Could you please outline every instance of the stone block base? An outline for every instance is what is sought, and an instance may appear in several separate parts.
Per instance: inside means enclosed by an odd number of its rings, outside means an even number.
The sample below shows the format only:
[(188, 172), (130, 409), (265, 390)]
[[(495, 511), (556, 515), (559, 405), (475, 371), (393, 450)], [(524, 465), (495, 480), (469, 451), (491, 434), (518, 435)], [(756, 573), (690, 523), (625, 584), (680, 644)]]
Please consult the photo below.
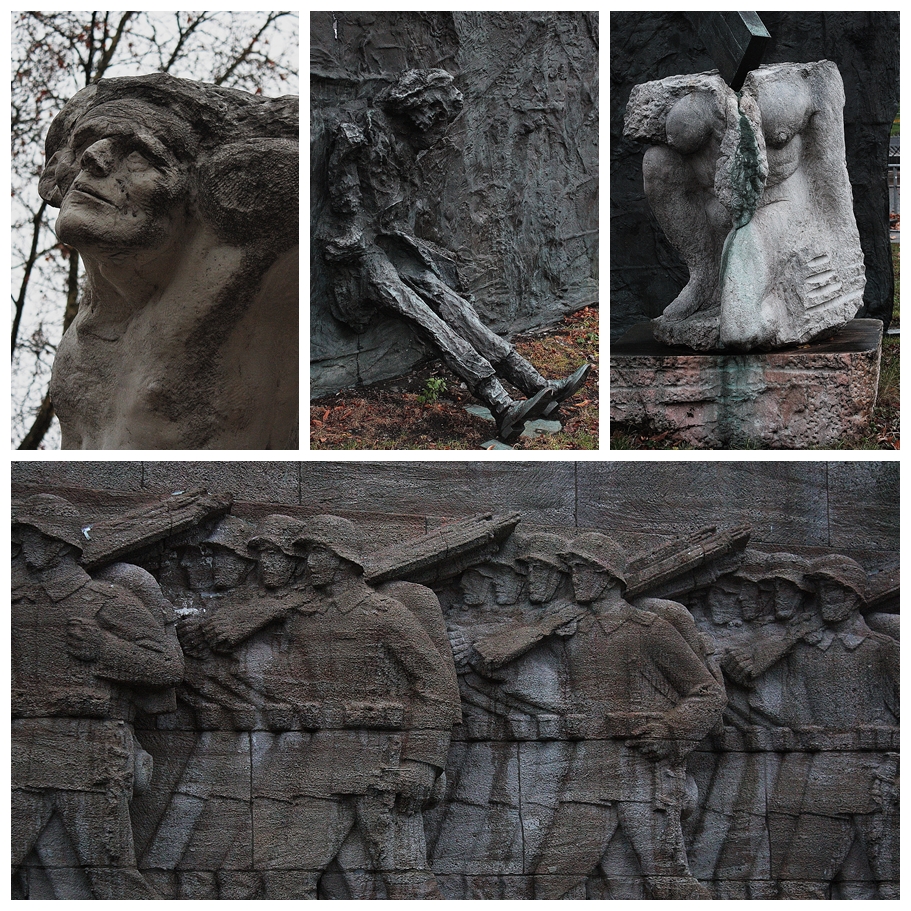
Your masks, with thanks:
[(640, 323), (611, 345), (611, 421), (646, 425), (656, 431), (672, 431), (685, 442), (700, 448), (722, 448), (757, 444), (767, 448), (795, 449), (831, 445), (841, 439), (859, 436), (868, 425), (876, 399), (880, 363), (882, 324), (880, 320), (854, 319), (828, 339), (785, 350), (747, 353), (696, 353), (684, 348), (666, 346), (654, 339), (650, 322)]

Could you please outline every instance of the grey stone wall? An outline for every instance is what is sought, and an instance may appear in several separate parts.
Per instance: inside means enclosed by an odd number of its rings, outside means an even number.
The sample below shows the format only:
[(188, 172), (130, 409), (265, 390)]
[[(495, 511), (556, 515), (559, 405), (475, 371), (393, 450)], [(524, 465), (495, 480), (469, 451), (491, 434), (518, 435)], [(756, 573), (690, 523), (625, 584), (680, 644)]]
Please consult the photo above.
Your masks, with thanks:
[(765, 548), (825, 548), (854, 556), (870, 571), (898, 562), (899, 476), (897, 463), (865, 462), (784, 462), (632, 463), (622, 462), (504, 463), (224, 462), (20, 462), (12, 468), (13, 491), (35, 486), (72, 492), (74, 497), (95, 497), (86, 490), (106, 490), (120, 498), (140, 500), (196, 485), (233, 494), (239, 510), (260, 514), (269, 503), (302, 513), (371, 514), (379, 521), (423, 531), (444, 519), (470, 516), (480, 512), (521, 512), (527, 522), (617, 532), (657, 543), (677, 532), (697, 530), (709, 524), (726, 525), (752, 524), (751, 544)]
[[(898, 12), (766, 12), (759, 14), (771, 35), (762, 63), (809, 62), (826, 59), (836, 62), (844, 81), (846, 158), (866, 271), (864, 306), (858, 315), (880, 319), (888, 325), (891, 318), (893, 279), (889, 241), (887, 170), (889, 132), (898, 107)], [(611, 337), (616, 338), (640, 320), (657, 317), (686, 284), (688, 271), (659, 228), (645, 201), (642, 183), (643, 144), (622, 138), (624, 111), (633, 85), (673, 75), (709, 71), (716, 66), (684, 13), (611, 13)]]
[[(422, 159), (424, 196), (416, 234), (455, 254), (459, 273), (483, 320), (497, 332), (508, 335), (557, 322), (563, 315), (598, 301), (598, 13), (353, 13), (313, 13), (311, 17), (311, 225), (316, 223), (326, 203), (327, 121), (354, 99), (370, 98), (405, 69), (440, 66), (452, 73), (465, 100), (464, 112), (441, 142)], [(311, 392), (314, 397), (360, 382), (369, 383), (404, 372), (429, 353), (401, 320), (381, 317), (365, 334), (357, 335), (331, 317), (318, 249), (311, 251)]]

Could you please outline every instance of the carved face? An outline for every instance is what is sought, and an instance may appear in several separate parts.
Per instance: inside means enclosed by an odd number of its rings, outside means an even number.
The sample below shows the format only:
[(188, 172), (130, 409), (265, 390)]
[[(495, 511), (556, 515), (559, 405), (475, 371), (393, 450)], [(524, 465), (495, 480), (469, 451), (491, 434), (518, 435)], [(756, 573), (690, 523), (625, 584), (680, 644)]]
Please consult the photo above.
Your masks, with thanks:
[(576, 601), (581, 604), (587, 604), (597, 601), (612, 581), (612, 577), (607, 571), (596, 565), (587, 561), (579, 560), (574, 560), (571, 564), (573, 587)]
[(465, 605), (472, 606), (479, 606), (485, 604), (489, 594), (491, 582), (490, 576), (475, 569), (471, 569), (463, 572), (459, 583), (462, 590), (462, 598)]
[(27, 567), (33, 571), (39, 571), (56, 565), (68, 550), (75, 552), (73, 548), (64, 542), (47, 536), (25, 525), (20, 532), (21, 548)]
[(546, 603), (551, 600), (560, 584), (563, 573), (551, 565), (539, 560), (532, 559), (527, 561), (527, 572), (529, 596), (530, 602), (538, 604)]
[(331, 585), (336, 579), (343, 567), (343, 561), (337, 555), (327, 548), (322, 546), (314, 546), (308, 554), (307, 563), (311, 584), (316, 588), (321, 588)]
[(291, 579), (296, 566), (296, 561), (278, 548), (269, 544), (264, 544), (259, 551), (259, 568), (261, 583), (267, 588), (277, 588), (287, 584)]
[(242, 583), (253, 564), (248, 561), (221, 547), (211, 547), (204, 546), (200, 552), (189, 551), (182, 556), (180, 562), (186, 574), (187, 582), (193, 591), (225, 591), (236, 587)]
[(838, 623), (850, 618), (860, 608), (860, 599), (852, 590), (832, 580), (824, 578), (817, 583), (817, 591), (820, 613), (824, 621), (828, 623)]
[(492, 579), (493, 583), (495, 600), (498, 605), (511, 605), (517, 603), (525, 581), (524, 577), (509, 567), (499, 566)]
[(749, 622), (754, 620), (760, 616), (762, 612), (762, 605), (763, 601), (758, 583), (748, 580), (741, 580), (738, 598), (739, 598), (740, 610), (741, 616), (743, 620)]
[(62, 198), (55, 229), (59, 239), (83, 252), (99, 251), (113, 253), (138, 249), (157, 249), (176, 239), (184, 220), (186, 172), (156, 132), (152, 115), (146, 107), (142, 115), (130, 120), (117, 107), (114, 112), (102, 104), (79, 121), (64, 148), (57, 152), (49, 165), (55, 168), (56, 184)]
[(802, 610), (804, 599), (804, 593), (795, 583), (784, 579), (778, 579), (775, 586), (775, 617), (780, 620), (789, 620)]

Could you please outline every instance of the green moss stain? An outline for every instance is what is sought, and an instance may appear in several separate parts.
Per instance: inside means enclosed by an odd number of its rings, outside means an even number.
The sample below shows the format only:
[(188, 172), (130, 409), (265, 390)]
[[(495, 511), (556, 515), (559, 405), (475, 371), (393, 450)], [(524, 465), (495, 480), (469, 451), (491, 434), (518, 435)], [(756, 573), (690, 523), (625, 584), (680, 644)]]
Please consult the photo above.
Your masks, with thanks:
[[(722, 253), (720, 268), (720, 275), (723, 283), (731, 265), (730, 260), (735, 247), (738, 251), (734, 255), (734, 268), (738, 268), (737, 257), (743, 253), (745, 235), (738, 236), (737, 232), (749, 225), (758, 206), (764, 190), (764, 181), (760, 167), (760, 155), (758, 142), (749, 119), (741, 111), (738, 124), (739, 136), (738, 143), (731, 163), (732, 205), (733, 229), (726, 239)], [(738, 92), (738, 110), (741, 96)]]
[[(759, 144), (748, 118), (741, 112), (739, 120), (739, 142), (732, 161), (731, 181), (734, 189), (733, 206), (734, 230), (740, 229), (750, 222), (761, 198), (764, 187), (764, 183), (760, 169)], [(741, 96), (738, 92), (738, 105)]]

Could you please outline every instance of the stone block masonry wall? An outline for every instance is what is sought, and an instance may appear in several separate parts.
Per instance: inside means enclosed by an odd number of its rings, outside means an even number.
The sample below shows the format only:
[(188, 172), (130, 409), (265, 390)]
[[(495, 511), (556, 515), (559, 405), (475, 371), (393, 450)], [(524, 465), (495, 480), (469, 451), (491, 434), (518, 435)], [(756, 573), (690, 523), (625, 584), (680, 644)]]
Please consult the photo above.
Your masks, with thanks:
[[(28, 463), (14, 464), (14, 894), (31, 898), (151, 897), (178, 898), (897, 898), (898, 465), (874, 462), (748, 463)], [(199, 486), (234, 498), (227, 516), (222, 500), (173, 495)], [(115, 534), (124, 537), (116, 564), (98, 570)], [(59, 547), (78, 542), (91, 578)], [(40, 650), (26, 617), (32, 609), (42, 616)], [(140, 649), (123, 670), (116, 642)], [(67, 673), (51, 689), (42, 663)], [(170, 504), (170, 533), (160, 504)]]
[(749, 523), (753, 528), (752, 544), (765, 548), (818, 547), (858, 556), (870, 572), (898, 561), (899, 486), (897, 465), (877, 462), (742, 463), (712, 462), (706, 464), (614, 463), (454, 463), (431, 465), (426, 463), (242, 462), (24, 462), (12, 466), (13, 493), (33, 488), (63, 489), (90, 504), (100, 500), (92, 491), (104, 491), (120, 502), (139, 502), (194, 485), (231, 493), (239, 510), (256, 514), (277, 505), (305, 513), (374, 514), (388, 523), (422, 531), (443, 520), (464, 517), (485, 511), (519, 511), (527, 521), (640, 535), (656, 543), (679, 530), (693, 530), (709, 524), (730, 525)]

